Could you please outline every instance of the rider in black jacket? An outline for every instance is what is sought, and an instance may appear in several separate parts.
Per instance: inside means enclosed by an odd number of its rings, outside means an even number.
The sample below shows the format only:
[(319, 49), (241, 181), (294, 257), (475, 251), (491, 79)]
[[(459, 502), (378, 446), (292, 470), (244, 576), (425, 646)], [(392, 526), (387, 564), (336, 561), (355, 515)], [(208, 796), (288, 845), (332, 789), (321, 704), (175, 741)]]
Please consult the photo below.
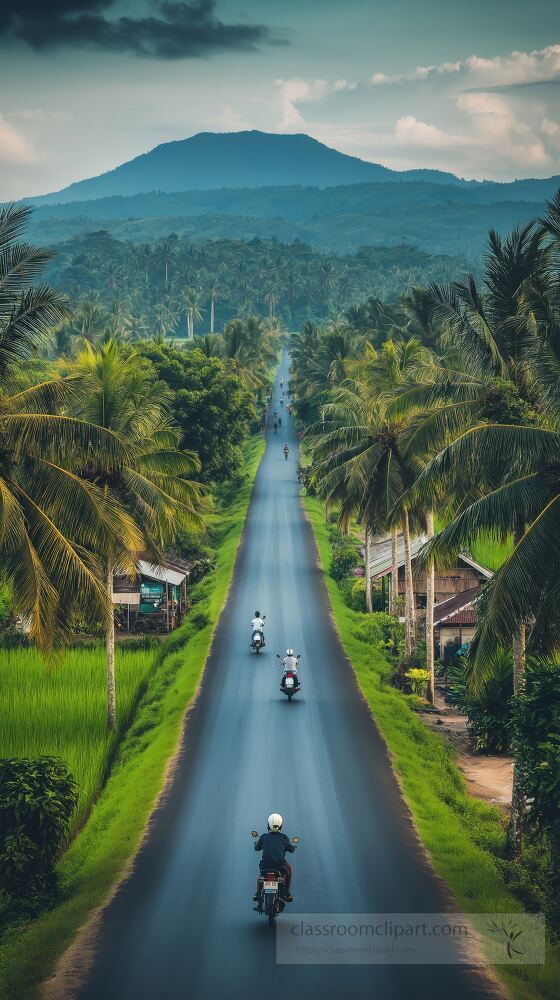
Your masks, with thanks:
[(293, 898), (290, 891), (292, 874), (291, 867), (285, 858), (286, 852), (295, 853), (296, 847), (285, 834), (281, 832), (283, 820), (279, 814), (271, 814), (267, 821), (268, 832), (260, 836), (254, 846), (255, 850), (263, 853), (259, 866), (261, 875), (257, 882), (257, 890), (253, 900), (258, 901), (261, 891), (261, 876), (270, 872), (283, 874), (285, 879), (284, 886), (284, 896), (287, 902), (292, 902)]

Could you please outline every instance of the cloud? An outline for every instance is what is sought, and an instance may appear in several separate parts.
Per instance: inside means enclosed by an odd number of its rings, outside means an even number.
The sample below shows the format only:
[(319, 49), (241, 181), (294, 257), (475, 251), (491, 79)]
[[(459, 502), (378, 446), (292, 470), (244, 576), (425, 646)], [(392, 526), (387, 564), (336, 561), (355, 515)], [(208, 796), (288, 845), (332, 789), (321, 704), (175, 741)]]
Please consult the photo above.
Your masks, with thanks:
[(19, 165), (25, 165), (32, 164), (38, 161), (39, 157), (30, 143), (0, 114), (0, 162)]
[(376, 72), (370, 77), (370, 83), (376, 86), (410, 82), (433, 81), (443, 77), (469, 83), (474, 86), (516, 86), (541, 82), (560, 81), (560, 44), (554, 44), (541, 49), (528, 52), (515, 51), (505, 56), (498, 56), (487, 58), (472, 55), (463, 60), (452, 62), (445, 62), (430, 66), (419, 66), (404, 74), (392, 75)]
[(263, 24), (239, 23), (226, 24), (215, 15), (216, 0), (188, 0), (182, 3), (171, 0), (154, 0), (154, 14), (141, 17), (108, 17), (117, 0), (56, 0), (46, 3), (42, 0), (3, 0), (0, 12), (0, 35), (21, 40), (36, 50), (45, 50), (57, 47), (89, 48), (171, 60), (206, 56), (218, 51), (236, 50), (255, 51), (261, 44), (285, 44), (287, 40)]
[(406, 115), (397, 120), (394, 129), (394, 133), (397, 140), (410, 146), (418, 146), (436, 149), (445, 149), (451, 146), (461, 145), (469, 140), (465, 138), (449, 134), (435, 126), (418, 120), (412, 115)]
[(278, 90), (281, 115), (281, 119), (278, 126), (280, 130), (290, 131), (305, 126), (305, 120), (298, 108), (298, 104), (315, 103), (319, 102), (329, 95), (335, 94), (345, 91), (353, 91), (357, 85), (344, 79), (339, 79), (331, 83), (323, 79), (289, 78), (291, 79), (277, 79), (275, 83)]
[(560, 82), (560, 44), (528, 52), (517, 51), (487, 59), (473, 54), (459, 61), (446, 61), (430, 66), (421, 65), (396, 75), (375, 71), (367, 78), (351, 84), (341, 80), (342, 86), (325, 79), (276, 81), (280, 96), (280, 125), (287, 130), (305, 131), (348, 152), (400, 169), (419, 166), (434, 167), (468, 177), (507, 179), (522, 175), (545, 176), (560, 172), (560, 114), (556, 91)]

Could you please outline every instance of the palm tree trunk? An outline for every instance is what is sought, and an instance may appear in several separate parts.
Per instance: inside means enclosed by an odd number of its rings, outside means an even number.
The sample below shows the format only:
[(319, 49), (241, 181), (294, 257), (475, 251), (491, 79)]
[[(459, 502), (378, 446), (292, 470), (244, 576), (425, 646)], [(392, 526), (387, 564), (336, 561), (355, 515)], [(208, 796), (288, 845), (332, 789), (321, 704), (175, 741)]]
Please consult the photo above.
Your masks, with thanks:
[(370, 548), (371, 540), (368, 522), (365, 520), (365, 533), (364, 537), (365, 551), (365, 584), (366, 606), (367, 612), (372, 612), (371, 575), (370, 570)]
[(210, 321), (210, 333), (212, 334), (214, 333), (215, 311), (215, 300), (213, 296), (211, 298)]
[(398, 530), (396, 526), (392, 526), (391, 531), (391, 579), (389, 601), (389, 613), (393, 615), (397, 614), (398, 604)]
[(107, 623), (106, 634), (107, 685), (107, 723), (110, 730), (116, 729), (116, 696), (115, 673), (115, 634), (112, 599), (113, 593), (113, 569), (111, 561), (108, 559), (106, 571), (107, 572), (106, 581), (107, 589), (110, 605), (109, 619)]
[[(426, 658), (427, 668), (430, 674), (427, 696), (430, 703), (435, 705), (435, 670), (434, 647), (434, 614), (435, 592), (435, 567), (433, 559), (427, 568), (427, 586), (425, 630), (426, 636)], [(428, 539), (433, 538), (434, 534), (434, 520), (433, 511), (426, 512), (426, 526)]]
[(416, 627), (416, 619), (415, 614), (410, 539), (409, 519), (408, 510), (406, 508), (403, 516), (403, 535), (405, 554), (405, 594), (406, 598), (405, 617), (406, 623), (405, 627), (406, 631), (406, 655), (411, 657), (415, 649)]
[[(513, 858), (519, 860), (523, 851), (523, 832), (526, 801), (521, 781), (520, 769), (518, 760), (514, 760), (511, 814), (508, 835), (510, 851)], [(515, 631), (512, 638), (513, 678), (513, 695), (515, 700), (521, 694), (525, 681), (526, 651), (526, 627), (524, 622), (520, 622)], [(516, 546), (524, 533), (524, 526), (518, 524), (514, 531), (514, 543)]]
[[(513, 858), (517, 860), (521, 859), (523, 848), (523, 832), (526, 801), (521, 781), (519, 761), (515, 759), (513, 773), (512, 796), (509, 836), (510, 851)], [(518, 697), (524, 687), (526, 655), (525, 651), (526, 637), (526, 628), (524, 623), (520, 623), (513, 636), (512, 648), (513, 654), (513, 687), (514, 699)]]

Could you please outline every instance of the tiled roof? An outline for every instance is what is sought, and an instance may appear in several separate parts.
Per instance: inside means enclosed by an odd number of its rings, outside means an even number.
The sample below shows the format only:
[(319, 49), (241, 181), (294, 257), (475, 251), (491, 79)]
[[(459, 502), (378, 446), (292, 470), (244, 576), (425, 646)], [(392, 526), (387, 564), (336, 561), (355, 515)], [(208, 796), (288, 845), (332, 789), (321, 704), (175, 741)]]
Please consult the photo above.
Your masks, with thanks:
[(475, 608), (468, 608), (453, 615), (438, 623), (440, 626), (447, 627), (451, 627), (457, 625), (475, 625), (477, 621), (477, 614)]
[[(480, 592), (480, 586), (476, 586), (453, 596), (435, 606), (434, 611), (434, 625), (445, 624), (476, 624), (476, 609), (473, 605), (477, 598)], [(460, 615), (467, 616), (463, 622), (459, 620)]]

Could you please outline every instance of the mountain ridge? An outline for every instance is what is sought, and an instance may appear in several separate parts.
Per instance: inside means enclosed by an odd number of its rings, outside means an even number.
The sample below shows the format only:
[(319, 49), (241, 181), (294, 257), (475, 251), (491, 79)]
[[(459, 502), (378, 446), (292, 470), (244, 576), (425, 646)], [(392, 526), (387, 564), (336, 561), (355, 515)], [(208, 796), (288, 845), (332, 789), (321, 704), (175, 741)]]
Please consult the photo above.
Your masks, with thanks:
[(303, 133), (285, 134), (252, 130), (226, 133), (204, 132), (187, 138), (159, 144), (152, 149), (96, 176), (77, 181), (57, 191), (27, 199), (31, 203), (41, 205), (93, 200), (104, 197), (127, 196), (157, 192), (205, 191), (223, 188), (250, 188), (298, 185), (324, 188), (358, 183), (399, 181), (404, 183), (416, 181), (472, 187), (485, 182), (465, 180), (445, 171), (420, 168), (404, 171), (396, 171), (382, 165), (343, 153)]

